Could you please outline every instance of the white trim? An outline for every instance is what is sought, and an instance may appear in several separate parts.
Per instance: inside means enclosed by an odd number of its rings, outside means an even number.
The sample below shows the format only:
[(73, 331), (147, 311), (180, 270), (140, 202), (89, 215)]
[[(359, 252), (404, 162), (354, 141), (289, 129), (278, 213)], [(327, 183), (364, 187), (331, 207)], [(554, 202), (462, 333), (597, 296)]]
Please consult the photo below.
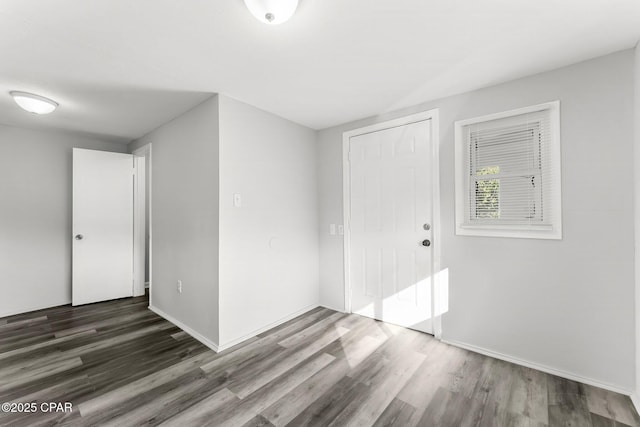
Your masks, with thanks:
[(146, 254), (145, 243), (146, 238), (145, 231), (146, 226), (145, 213), (145, 203), (146, 199), (145, 190), (145, 157), (132, 153), (134, 165), (134, 233), (133, 254), (134, 258), (133, 263), (133, 284), (132, 293), (134, 297), (145, 295), (145, 252)]
[(314, 305), (308, 306), (298, 311), (276, 321), (264, 327), (258, 329), (246, 335), (221, 345), (215, 343), (194, 330), (185, 324), (150, 304), (147, 308), (176, 326), (209, 348), (216, 352), (221, 352), (234, 346), (239, 344), (244, 341), (280, 325), (320, 306), (318, 305)]
[(274, 322), (268, 325), (258, 329), (248, 334), (225, 343), (225, 344), (218, 345), (219, 351), (223, 351), (230, 348), (258, 335), (282, 324), (320, 306), (316, 304), (306, 307), (289, 315)]
[[(561, 150), (560, 130), (561, 126), (560, 115), (560, 101), (554, 101), (458, 121), (454, 123), (454, 163), (455, 213), (455, 234), (461, 236), (475, 236), (550, 239), (558, 240), (562, 239)], [(469, 125), (531, 113), (541, 111), (549, 111), (552, 127), (550, 151), (552, 163), (549, 167), (556, 172), (557, 183), (553, 183), (554, 187), (552, 208), (549, 214), (552, 222), (551, 226), (496, 224), (469, 224), (465, 215), (465, 207), (468, 194), (466, 170), (462, 165), (466, 163), (465, 157), (466, 147), (463, 128)]]
[(548, 110), (554, 108), (559, 109), (560, 101), (556, 100), (531, 106), (524, 107), (510, 110), (476, 117), (454, 122), (462, 127), (473, 124), (489, 121), (501, 119), (519, 115)]
[(479, 224), (461, 224), (460, 226), (461, 228), (473, 230), (474, 229), (482, 229), (505, 230), (505, 231), (512, 230), (520, 230), (537, 231), (535, 230), (544, 231), (553, 230), (553, 226), (549, 224), (537, 224), (519, 225), (501, 224), (497, 225), (487, 224), (477, 223)]
[(166, 320), (173, 324), (215, 352), (219, 352), (219, 346), (215, 343), (194, 330), (188, 326), (169, 315), (156, 307), (149, 305), (148, 308), (155, 313)]
[(148, 182), (149, 194), (144, 195), (148, 198), (149, 212), (149, 222), (148, 226), (149, 230), (149, 281), (145, 282), (144, 287), (149, 289), (149, 300), (150, 306), (153, 305), (152, 278), (152, 255), (153, 251), (152, 238), (152, 225), (153, 223), (152, 218), (153, 214), (152, 205), (152, 181), (153, 183), (152, 174), (152, 143), (148, 143), (132, 152), (133, 155), (138, 156), (144, 155), (145, 159), (148, 155), (149, 160), (148, 163), (148, 174), (149, 184)]
[(636, 393), (631, 393), (630, 397), (633, 404), (634, 405), (637, 412), (640, 413), (640, 396), (637, 391)]
[(330, 306), (328, 305), (322, 304), (318, 306), (324, 308), (331, 310), (342, 313), (347, 313), (344, 308), (339, 308)]
[(15, 316), (37, 311), (63, 306), (71, 304), (71, 300), (67, 300), (64, 302), (50, 304), (34, 306), (21, 309), (4, 312), (0, 313), (0, 319), (7, 317)]
[[(439, 153), (439, 109), (433, 109), (399, 118), (344, 132), (343, 137), (343, 210), (344, 232), (343, 246), (344, 254), (344, 312), (351, 313), (352, 309), (350, 271), (350, 220), (351, 204), (350, 181), (350, 160), (349, 156), (350, 138), (378, 131), (430, 120), (432, 155), (432, 203), (433, 217), (432, 221), (433, 239), (433, 273), (439, 272), (441, 261), (441, 241), (440, 236), (441, 232), (440, 213), (440, 177), (439, 168), (440, 164)], [(440, 339), (442, 332), (442, 326), (440, 316), (434, 316), (432, 324), (434, 336)], [(435, 288), (437, 284), (435, 279), (432, 288), (432, 303), (431, 312), (435, 313), (437, 305)]]
[(442, 339), (442, 342), (464, 349), (501, 360), (519, 365), (564, 378), (611, 391), (633, 397), (631, 391), (623, 388), (568, 372), (537, 363), (524, 360), (483, 348), (453, 340)]
[(440, 282), (442, 275), (440, 274), (441, 266), (441, 232), (442, 225), (441, 221), (440, 176), (440, 161), (439, 148), (440, 144), (439, 133), (439, 110), (435, 109), (430, 111), (432, 135), (431, 134), (432, 144), (433, 167), (432, 180), (432, 221), (433, 223), (432, 234), (434, 242), (433, 251), (433, 275), (434, 279), (432, 285), (432, 312), (434, 316), (432, 321), (434, 338), (441, 340), (442, 336), (442, 315), (435, 316), (437, 306), (439, 307), (440, 300), (439, 293), (434, 290), (441, 289)]

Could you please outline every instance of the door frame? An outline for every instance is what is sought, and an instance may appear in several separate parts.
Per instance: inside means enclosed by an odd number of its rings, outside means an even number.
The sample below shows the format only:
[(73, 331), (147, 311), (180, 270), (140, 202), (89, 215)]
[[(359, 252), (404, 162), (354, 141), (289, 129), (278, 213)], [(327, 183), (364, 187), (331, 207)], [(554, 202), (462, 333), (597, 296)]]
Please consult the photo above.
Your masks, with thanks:
[(440, 296), (437, 290), (441, 288), (440, 280), (441, 250), (440, 238), (441, 234), (440, 208), (439, 141), (439, 109), (433, 109), (343, 132), (343, 211), (344, 233), (343, 246), (344, 266), (344, 300), (345, 312), (352, 313), (352, 287), (350, 275), (351, 267), (350, 255), (351, 239), (351, 223), (350, 138), (383, 130), (429, 120), (431, 121), (431, 131), (432, 181), (432, 190), (433, 198), (432, 202), (433, 216), (432, 220), (433, 240), (432, 246), (433, 254), (433, 281), (431, 289), (431, 311), (434, 315), (433, 320), (433, 331), (436, 338), (441, 339), (442, 332), (441, 315), (435, 315), (439, 301), (435, 300)]
[[(152, 145), (149, 143), (131, 152), (134, 157), (135, 167), (134, 196), (134, 273), (133, 296), (141, 296), (145, 294), (145, 282), (144, 278), (145, 268), (145, 241), (146, 237), (145, 233), (146, 227), (145, 202), (148, 197), (149, 204), (149, 222), (148, 226), (149, 230), (149, 284), (150, 300), (151, 302), (152, 274), (152, 211), (151, 207), (152, 197)], [(146, 175), (138, 173), (141, 163), (145, 165)], [(146, 182), (147, 176), (149, 181), (148, 186), (150, 194), (146, 194)]]

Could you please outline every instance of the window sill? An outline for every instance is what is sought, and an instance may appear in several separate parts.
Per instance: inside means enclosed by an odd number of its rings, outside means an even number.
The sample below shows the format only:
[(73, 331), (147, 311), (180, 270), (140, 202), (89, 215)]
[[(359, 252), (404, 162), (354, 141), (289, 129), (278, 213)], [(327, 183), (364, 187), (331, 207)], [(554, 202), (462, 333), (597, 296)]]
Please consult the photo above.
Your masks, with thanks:
[(515, 224), (511, 225), (505, 224), (496, 225), (490, 224), (458, 224), (456, 227), (456, 235), (465, 236), (503, 237), (514, 238), (551, 239), (559, 240), (562, 239), (562, 233), (560, 228), (549, 224), (529, 225)]
[(550, 224), (484, 224), (462, 224), (458, 226), (464, 229), (473, 229), (496, 230), (516, 230), (525, 231), (536, 230), (540, 231), (547, 230), (553, 230), (553, 226)]

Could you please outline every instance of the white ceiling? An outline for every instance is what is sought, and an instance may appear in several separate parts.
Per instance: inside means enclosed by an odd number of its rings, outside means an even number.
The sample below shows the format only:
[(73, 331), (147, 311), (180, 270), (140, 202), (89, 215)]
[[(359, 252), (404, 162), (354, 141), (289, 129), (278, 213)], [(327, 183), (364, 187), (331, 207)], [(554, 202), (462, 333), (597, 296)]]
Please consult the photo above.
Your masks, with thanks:
[[(634, 46), (640, 37), (640, 0), (300, 0), (298, 11), (290, 21), (280, 26), (269, 26), (256, 21), (240, 0), (1, 0), (0, 5), (0, 123), (30, 127), (54, 127), (114, 136), (127, 140), (136, 138), (205, 99), (210, 93), (222, 93), (315, 129), (319, 129), (445, 96), (540, 72)], [(60, 102), (60, 109), (48, 116), (34, 116), (19, 111), (8, 95), (9, 90), (32, 91)]]

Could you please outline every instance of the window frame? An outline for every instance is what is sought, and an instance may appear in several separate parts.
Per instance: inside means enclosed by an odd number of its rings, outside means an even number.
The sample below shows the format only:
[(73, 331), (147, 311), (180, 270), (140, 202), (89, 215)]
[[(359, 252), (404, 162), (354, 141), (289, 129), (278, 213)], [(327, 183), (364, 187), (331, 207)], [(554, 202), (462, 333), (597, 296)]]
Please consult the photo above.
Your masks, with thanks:
[[(555, 101), (472, 118), (454, 122), (455, 140), (455, 235), (468, 236), (503, 237), (545, 239), (562, 239), (561, 174), (560, 117), (560, 101)], [(545, 207), (542, 213), (542, 224), (513, 224), (508, 221), (491, 223), (471, 223), (466, 214), (471, 209), (470, 184), (475, 180), (470, 173), (471, 162), (468, 161), (470, 140), (469, 132), (464, 129), (471, 125), (501, 119), (510, 118), (541, 111), (548, 111), (550, 128), (548, 145), (544, 149), (548, 164), (543, 164), (542, 173), (550, 169), (553, 179), (551, 186), (550, 205)]]

